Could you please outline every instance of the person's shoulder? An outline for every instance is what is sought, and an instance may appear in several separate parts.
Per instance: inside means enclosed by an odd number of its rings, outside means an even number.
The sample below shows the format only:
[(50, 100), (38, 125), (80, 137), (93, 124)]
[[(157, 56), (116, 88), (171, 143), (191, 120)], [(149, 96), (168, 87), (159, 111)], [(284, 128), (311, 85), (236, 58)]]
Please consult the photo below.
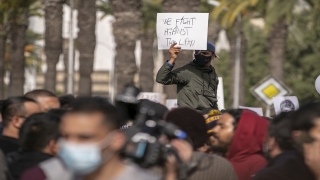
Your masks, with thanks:
[(128, 179), (135, 177), (135, 179), (144, 180), (160, 180), (161, 178), (158, 174), (154, 173), (149, 170), (145, 169), (142, 168), (137, 165), (130, 163), (131, 164), (127, 164), (126, 167), (127, 169), (123, 175), (127, 176)]
[(230, 171), (234, 171), (232, 164), (226, 159), (225, 158), (218, 155), (212, 154), (208, 154), (200, 152), (193, 152), (192, 158), (193, 156), (193, 161), (198, 161), (199, 163), (200, 168), (201, 170), (201, 166), (207, 167), (209, 169), (217, 169), (221, 168), (227, 171), (230, 170)]
[(29, 179), (36, 180), (44, 180), (46, 179), (46, 175), (45, 174), (39, 166), (35, 166), (25, 171), (21, 177), (20, 180), (31, 180)]

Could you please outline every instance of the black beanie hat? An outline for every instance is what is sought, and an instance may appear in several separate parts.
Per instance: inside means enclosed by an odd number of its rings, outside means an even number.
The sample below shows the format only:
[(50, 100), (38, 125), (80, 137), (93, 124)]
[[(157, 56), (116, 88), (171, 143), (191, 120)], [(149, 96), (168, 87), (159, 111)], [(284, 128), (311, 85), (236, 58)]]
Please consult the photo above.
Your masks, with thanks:
[(166, 121), (174, 124), (180, 128), (187, 133), (187, 134), (192, 141), (193, 142), (193, 146), (195, 150), (200, 147), (204, 146), (205, 143), (207, 139), (207, 128), (204, 117), (201, 114), (194, 110), (187, 107), (180, 107), (182, 108), (178, 108), (174, 109), (167, 114), (165, 118)]

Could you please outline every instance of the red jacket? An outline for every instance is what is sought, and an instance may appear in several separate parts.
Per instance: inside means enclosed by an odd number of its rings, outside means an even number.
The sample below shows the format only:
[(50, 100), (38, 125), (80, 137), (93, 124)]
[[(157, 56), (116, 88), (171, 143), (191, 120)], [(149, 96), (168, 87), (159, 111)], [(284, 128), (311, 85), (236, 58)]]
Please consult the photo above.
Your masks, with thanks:
[(265, 141), (267, 135), (268, 121), (255, 113), (244, 109), (242, 115), (237, 125), (234, 136), (233, 140), (230, 146), (229, 151), (226, 157), (233, 165), (238, 176), (239, 180), (251, 180), (256, 173), (267, 165), (267, 160), (263, 156), (263, 145)]

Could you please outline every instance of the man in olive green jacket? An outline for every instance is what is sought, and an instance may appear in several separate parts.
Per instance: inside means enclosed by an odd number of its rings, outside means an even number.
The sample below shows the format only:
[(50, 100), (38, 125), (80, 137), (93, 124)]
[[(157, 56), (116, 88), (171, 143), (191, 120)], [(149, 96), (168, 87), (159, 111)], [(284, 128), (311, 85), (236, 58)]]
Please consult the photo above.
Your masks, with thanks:
[(169, 50), (170, 56), (171, 56), (170, 60), (166, 61), (160, 69), (157, 74), (156, 81), (164, 85), (177, 84), (178, 103), (178, 107), (185, 106), (201, 111), (208, 109), (217, 109), (217, 89), (219, 81), (216, 73), (214, 68), (211, 64), (212, 59), (218, 57), (215, 53), (215, 47), (212, 43), (208, 42), (207, 45), (207, 50), (195, 50), (195, 59), (188, 64), (182, 67), (176, 69), (172, 71), (173, 68), (178, 55), (181, 51), (181, 47), (175, 47), (176, 43), (172, 44)]

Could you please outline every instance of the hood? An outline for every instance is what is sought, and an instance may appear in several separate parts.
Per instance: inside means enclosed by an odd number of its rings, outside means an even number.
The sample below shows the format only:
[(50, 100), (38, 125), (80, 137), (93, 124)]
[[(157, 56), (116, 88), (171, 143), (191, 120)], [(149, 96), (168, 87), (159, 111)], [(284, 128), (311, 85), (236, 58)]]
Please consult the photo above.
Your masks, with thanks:
[(235, 131), (234, 137), (230, 146), (229, 151), (226, 158), (232, 161), (241, 161), (249, 156), (256, 154), (263, 155), (263, 145), (265, 141), (266, 135), (267, 137), (268, 122), (266, 119), (260, 116), (255, 113), (248, 110), (243, 110), (243, 112)]
[(205, 66), (205, 67), (200, 66), (196, 64), (192, 61), (189, 63), (189, 65), (194, 67), (195, 68), (200, 70), (204, 73), (208, 73), (214, 71), (214, 69), (212, 65), (211, 65), (208, 67)]

